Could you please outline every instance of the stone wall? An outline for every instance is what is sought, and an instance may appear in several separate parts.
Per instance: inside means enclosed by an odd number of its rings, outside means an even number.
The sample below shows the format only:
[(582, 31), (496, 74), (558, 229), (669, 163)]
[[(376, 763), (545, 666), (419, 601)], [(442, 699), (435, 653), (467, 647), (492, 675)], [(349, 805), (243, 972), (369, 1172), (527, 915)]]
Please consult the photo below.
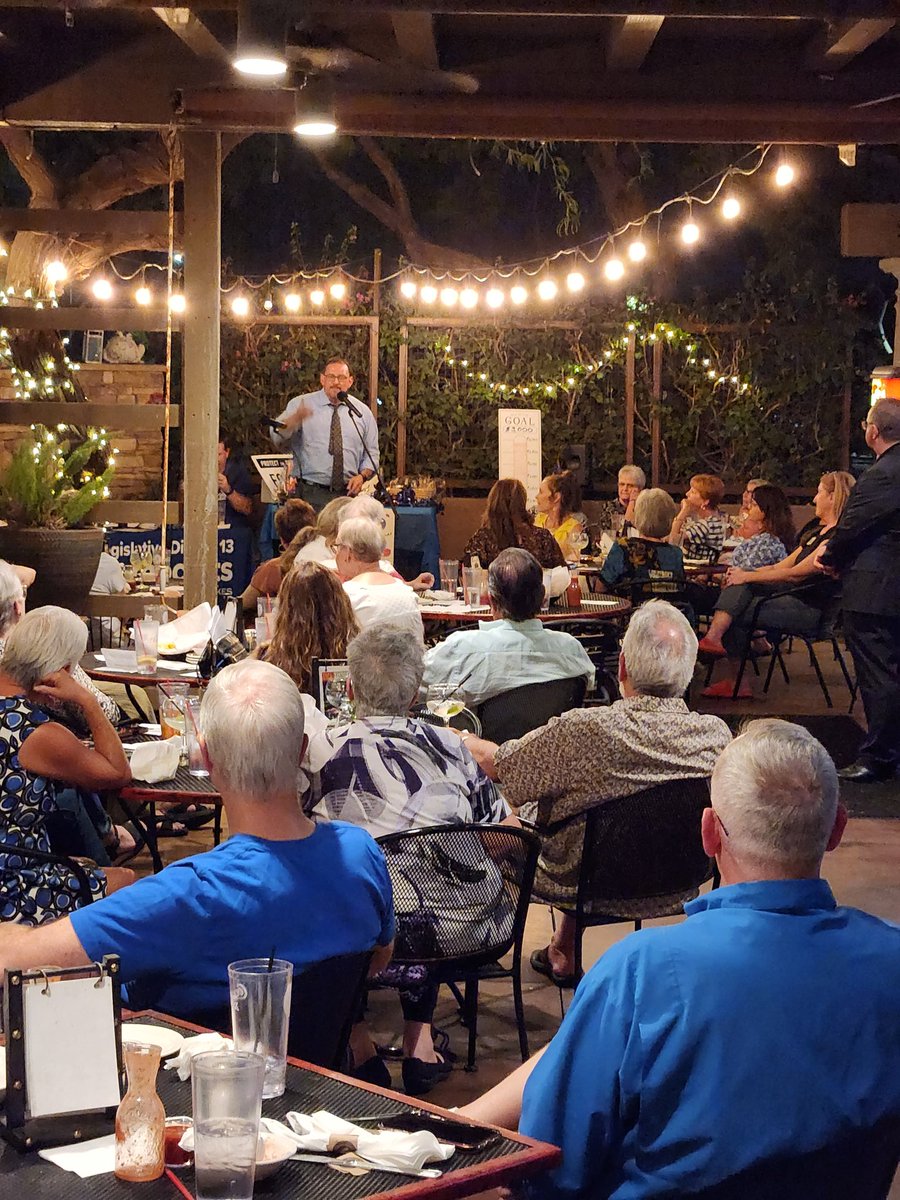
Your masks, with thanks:
[[(162, 451), (162, 430), (145, 430), (137, 432), (124, 432), (107, 422), (106, 427), (111, 436), (111, 445), (118, 450), (117, 467), (111, 486), (111, 496), (115, 499), (155, 499), (161, 495)], [(104, 364), (81, 364), (78, 377), (89, 403), (120, 404), (123, 408), (146, 404), (163, 404), (166, 367), (160, 365)], [(18, 442), (27, 431), (27, 427), (7, 425), (0, 427), (0, 465), (5, 463)], [(0, 371), (0, 400), (15, 400), (9, 371)]]

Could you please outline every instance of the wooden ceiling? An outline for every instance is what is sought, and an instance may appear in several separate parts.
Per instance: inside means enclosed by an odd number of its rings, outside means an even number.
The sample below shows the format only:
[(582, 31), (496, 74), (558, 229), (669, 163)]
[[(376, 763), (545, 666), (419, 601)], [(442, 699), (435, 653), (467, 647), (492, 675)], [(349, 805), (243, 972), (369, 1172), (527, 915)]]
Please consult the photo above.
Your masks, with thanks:
[[(333, 81), (338, 121), (342, 132), (386, 136), (697, 142), (897, 143), (900, 133), (900, 4), (897, 0), (626, 0), (615, 3), (563, 0), (340, 0), (307, 4), (287, 1), (288, 45), (295, 79), (319, 75)], [(236, 35), (235, 0), (209, 0), (192, 7), (139, 0), (0, 0), (0, 121), (35, 128), (163, 128), (171, 124), (200, 129), (287, 131), (294, 113), (290, 87), (249, 87), (229, 66)]]

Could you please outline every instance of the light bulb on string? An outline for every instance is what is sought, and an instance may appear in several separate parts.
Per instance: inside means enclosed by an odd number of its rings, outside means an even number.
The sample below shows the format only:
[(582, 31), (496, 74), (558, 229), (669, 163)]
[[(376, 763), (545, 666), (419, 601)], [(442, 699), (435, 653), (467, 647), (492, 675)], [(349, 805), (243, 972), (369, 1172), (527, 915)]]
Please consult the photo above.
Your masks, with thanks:
[(250, 310), (250, 304), (249, 299), (245, 296), (236, 296), (231, 301), (230, 307), (234, 316), (242, 319), (248, 317)]
[(427, 304), (433, 304), (437, 299), (438, 295), (438, 291), (436, 287), (430, 284), (426, 284), (420, 288), (419, 294), (422, 301)]
[(684, 244), (690, 246), (694, 245), (700, 240), (700, 230), (698, 225), (690, 218), (681, 226), (681, 239)]
[(64, 282), (68, 276), (68, 271), (64, 263), (58, 259), (50, 262), (45, 266), (44, 273), (46, 280), (51, 287), (55, 287), (59, 283)]
[(794, 168), (788, 161), (782, 161), (777, 168), (774, 174), (774, 184), (780, 188), (784, 188), (789, 186), (795, 181), (796, 173)]
[(136, 289), (134, 298), (136, 303), (140, 306), (145, 307), (150, 305), (152, 301), (152, 294), (150, 289), (146, 285), (141, 285)]
[(440, 294), (440, 301), (443, 307), (455, 307), (459, 297), (457, 290), (452, 287), (446, 287), (441, 289)]
[(109, 280), (105, 278), (99, 278), (92, 284), (92, 293), (97, 300), (104, 301), (109, 301), (113, 295), (113, 287)]
[(295, 313), (300, 310), (302, 301), (300, 295), (295, 292), (289, 292), (284, 297), (284, 306), (287, 311)]
[(459, 297), (460, 305), (464, 308), (469, 310), (474, 309), (477, 305), (479, 297), (477, 290), (473, 288), (469, 287), (461, 290)]
[(415, 298), (418, 289), (416, 283), (412, 280), (406, 279), (401, 282), (399, 290), (402, 296), (406, 299), (410, 300)]
[(274, 303), (271, 296), (267, 296), (263, 303), (263, 307), (265, 312), (270, 313), (274, 307)]
[(485, 302), (488, 307), (495, 310), (500, 308), (503, 304), (504, 300), (504, 294), (501, 289), (495, 288), (490, 288), (485, 295)]
[(318, 307), (323, 305), (325, 300), (325, 294), (323, 290), (319, 289), (314, 289), (310, 294), (310, 300), (312, 304)]
[(570, 293), (577, 294), (583, 290), (586, 282), (583, 274), (577, 271), (573, 271), (568, 274), (566, 278), (566, 287)]
[(329, 292), (332, 298), (337, 301), (342, 301), (346, 298), (347, 290), (346, 284), (341, 282), (330, 285)]
[(741, 212), (741, 205), (738, 199), (733, 196), (729, 196), (724, 199), (721, 208), (721, 212), (724, 219), (729, 221), (737, 218)]
[(516, 285), (510, 289), (510, 299), (513, 304), (518, 306), (524, 304), (528, 297), (527, 289), (521, 285)]
[(624, 277), (625, 271), (624, 265), (618, 257), (608, 259), (604, 265), (604, 274), (607, 280), (611, 282), (618, 282)]
[(647, 248), (645, 243), (640, 239), (636, 239), (629, 244), (627, 249), (627, 253), (630, 260), (635, 263), (643, 262), (647, 256)]
[(180, 293), (173, 293), (169, 299), (169, 309), (174, 314), (183, 314), (186, 310), (186, 303), (184, 295)]
[(552, 279), (542, 279), (538, 285), (537, 289), (538, 297), (543, 301), (547, 302), (552, 300), (557, 296), (558, 290), (557, 284)]

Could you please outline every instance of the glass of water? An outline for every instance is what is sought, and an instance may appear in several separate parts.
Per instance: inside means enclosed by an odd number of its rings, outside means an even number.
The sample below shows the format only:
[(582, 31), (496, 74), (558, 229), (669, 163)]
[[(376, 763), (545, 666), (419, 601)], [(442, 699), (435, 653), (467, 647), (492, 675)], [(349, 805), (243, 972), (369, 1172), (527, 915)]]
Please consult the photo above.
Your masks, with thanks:
[(265, 1061), (265, 1075), (262, 1093), (263, 1100), (281, 1096), (285, 1088), (286, 1057), (291, 1001), (293, 964), (284, 960), (255, 958), (236, 961), (228, 965), (233, 1038), (236, 1049), (262, 1055)]
[(197, 1054), (192, 1061), (192, 1088), (196, 1200), (252, 1200), (255, 1177), (256, 1155), (265, 1066), (262, 1055), (236, 1050)]

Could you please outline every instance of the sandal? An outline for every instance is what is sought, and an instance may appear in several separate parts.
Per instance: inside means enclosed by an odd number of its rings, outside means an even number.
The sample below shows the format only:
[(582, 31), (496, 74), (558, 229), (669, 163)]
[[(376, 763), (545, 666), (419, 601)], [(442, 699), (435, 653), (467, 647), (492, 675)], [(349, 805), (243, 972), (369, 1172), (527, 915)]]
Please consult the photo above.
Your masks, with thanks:
[(537, 973), (547, 978), (558, 988), (574, 988), (576, 981), (574, 974), (559, 974), (553, 969), (549, 959), (549, 946), (533, 951), (530, 957), (530, 964)]
[(173, 837), (186, 837), (189, 831), (187, 827), (179, 821), (175, 821), (170, 813), (158, 818), (156, 825), (156, 834), (157, 838)]
[(186, 830), (197, 830), (214, 819), (216, 814), (215, 808), (191, 803), (175, 804), (169, 808), (165, 818), (176, 821), (183, 825)]

